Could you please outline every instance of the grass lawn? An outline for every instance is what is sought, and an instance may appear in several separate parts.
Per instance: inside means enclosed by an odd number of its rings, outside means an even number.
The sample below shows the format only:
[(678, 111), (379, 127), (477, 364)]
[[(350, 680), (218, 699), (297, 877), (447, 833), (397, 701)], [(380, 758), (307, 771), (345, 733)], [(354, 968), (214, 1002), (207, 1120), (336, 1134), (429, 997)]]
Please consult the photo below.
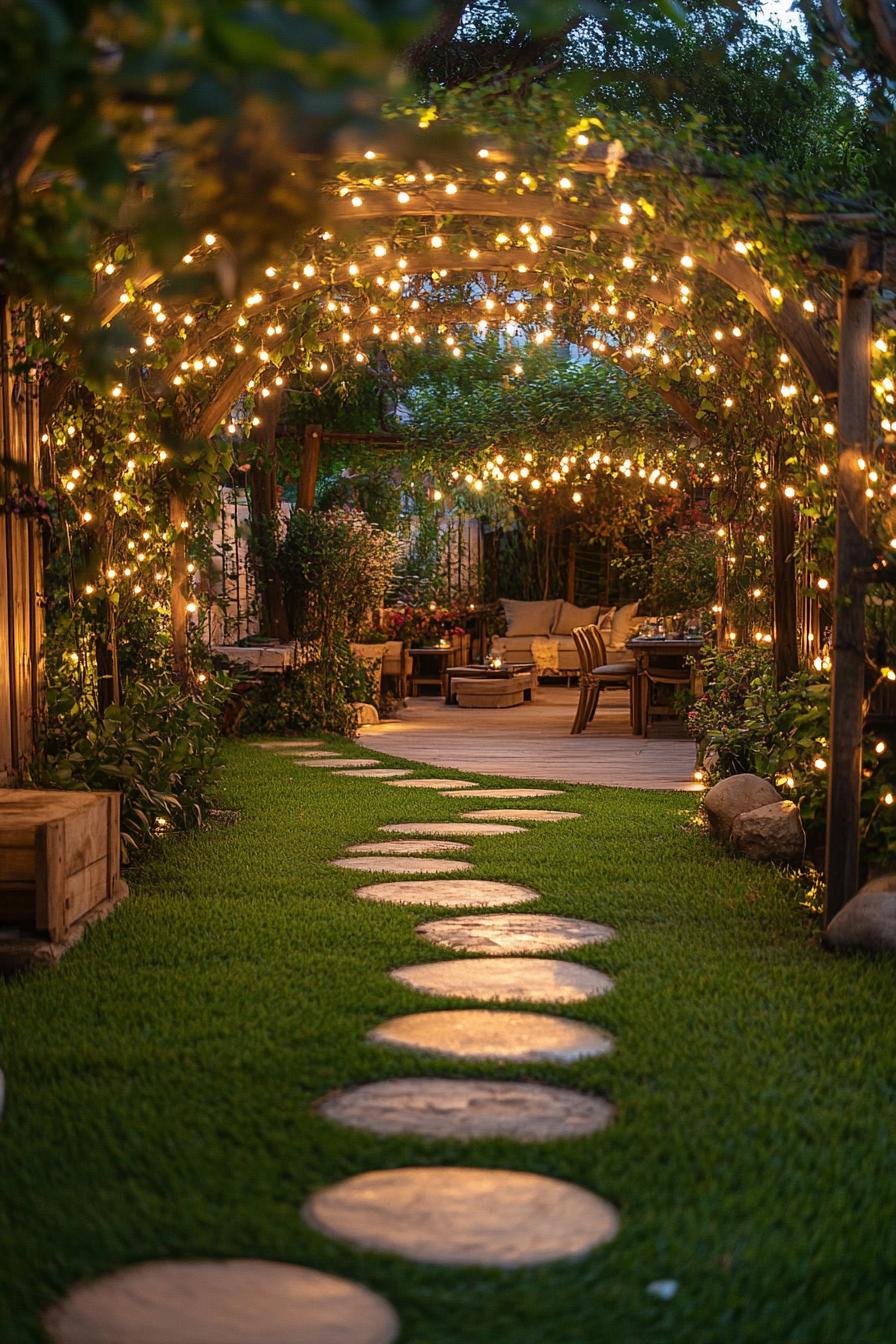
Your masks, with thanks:
[[(687, 825), (697, 806), (692, 795), (574, 787), (542, 805), (579, 809), (586, 819), (474, 843), (475, 876), (523, 881), (544, 893), (537, 910), (613, 923), (618, 939), (571, 955), (617, 977), (611, 995), (561, 1011), (610, 1029), (618, 1040), (614, 1055), (569, 1066), (465, 1065), (366, 1045), (363, 1033), (391, 1015), (445, 1006), (390, 981), (389, 967), (452, 954), (415, 938), (414, 925), (433, 912), (356, 901), (351, 891), (374, 877), (330, 868), (323, 862), (390, 821), (452, 817), (476, 803), (300, 767), (267, 751), (229, 745), (223, 804), (241, 811), (236, 825), (167, 839), (130, 877), (132, 897), (51, 971), (0, 986), (0, 1064), (7, 1075), (7, 1107), (0, 1124), (0, 1340), (5, 1344), (42, 1340), (38, 1312), (75, 1282), (138, 1261), (168, 1256), (257, 1256), (302, 1263), (356, 1279), (387, 1295), (401, 1316), (403, 1344), (889, 1344), (896, 1336), (896, 971), (890, 962), (827, 956), (794, 885), (771, 870), (732, 859)], [(360, 1171), (415, 1163), (491, 1165), (536, 1171), (579, 1182), (619, 1206), (623, 1227), (616, 1241), (581, 1262), (510, 1273), (425, 1267), (344, 1247), (305, 1227), (297, 1210), (310, 1191)], [(331, 1089), (368, 1079), (414, 1075), (528, 1078), (607, 1093), (620, 1107), (616, 1125), (592, 1138), (543, 1144), (382, 1139), (335, 1127), (314, 1114), (312, 1103)], [(678, 1294), (666, 1303), (645, 1292), (648, 1282), (677, 1279)]]

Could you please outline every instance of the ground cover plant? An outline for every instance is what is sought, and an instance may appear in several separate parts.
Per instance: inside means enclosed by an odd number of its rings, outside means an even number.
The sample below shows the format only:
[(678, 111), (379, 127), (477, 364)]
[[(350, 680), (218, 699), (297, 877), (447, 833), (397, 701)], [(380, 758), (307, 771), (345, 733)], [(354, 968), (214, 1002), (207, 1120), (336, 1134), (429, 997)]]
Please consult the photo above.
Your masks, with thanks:
[[(226, 746), (221, 805), (240, 811), (232, 827), (169, 836), (130, 875), (133, 896), (53, 971), (0, 986), (0, 1061), (7, 1077), (7, 1106), (0, 1124), (0, 1336), (5, 1344), (37, 1344), (39, 1311), (74, 1282), (137, 1261), (168, 1256), (260, 1256), (311, 1265), (358, 1279), (390, 1297), (413, 1344), (485, 1344), (502, 1337), (526, 1344), (719, 1344), (887, 1344), (896, 1330), (896, 1226), (892, 1177), (892, 1061), (896, 1047), (896, 985), (891, 964), (823, 954), (801, 887), (773, 870), (732, 859), (693, 828), (694, 795), (570, 787), (562, 800), (585, 820), (473, 843), (477, 876), (521, 881), (543, 893), (538, 910), (611, 922), (619, 938), (573, 956), (616, 977), (612, 994), (562, 1011), (614, 1032), (615, 1054), (569, 1067), (468, 1065), (365, 1045), (364, 1032), (393, 1014), (443, 1006), (389, 980), (389, 968), (444, 955), (414, 935), (420, 912), (353, 899), (359, 877), (324, 862), (392, 820), (455, 817), (460, 800), (346, 780), (240, 743)], [(508, 1274), (421, 1266), (344, 1247), (304, 1227), (298, 1209), (311, 1190), (371, 1168), (446, 1162), (533, 1170), (576, 1181), (619, 1205), (623, 1229), (614, 1243), (581, 1262)], [(618, 1122), (603, 1135), (549, 1144), (382, 1139), (336, 1128), (315, 1114), (314, 1102), (333, 1088), (374, 1078), (433, 1075), (531, 1078), (608, 1094), (619, 1106)], [(656, 1279), (675, 1279), (679, 1291), (666, 1303), (645, 1290)]]

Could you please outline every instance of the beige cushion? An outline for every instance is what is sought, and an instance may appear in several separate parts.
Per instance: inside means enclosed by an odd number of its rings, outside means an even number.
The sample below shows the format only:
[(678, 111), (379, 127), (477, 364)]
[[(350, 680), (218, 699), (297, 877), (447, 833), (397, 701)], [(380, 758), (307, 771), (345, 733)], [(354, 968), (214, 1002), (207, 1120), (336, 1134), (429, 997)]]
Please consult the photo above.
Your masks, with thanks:
[(551, 633), (554, 636), (560, 635), (571, 636), (574, 628), (595, 623), (601, 610), (599, 606), (580, 607), (563, 600), (560, 605), (560, 610), (555, 618)]
[(639, 603), (635, 602), (617, 608), (612, 619), (609, 638), (604, 641), (614, 647), (622, 647), (630, 636), (632, 628), (638, 609)]
[(534, 602), (500, 599), (507, 622), (507, 635), (511, 637), (522, 636), (549, 636), (552, 624), (557, 616), (561, 604), (560, 600)]
[(530, 635), (522, 636), (494, 636), (491, 646), (493, 652), (501, 654), (506, 652), (523, 653), (530, 654), (531, 650), (532, 639), (537, 638)]

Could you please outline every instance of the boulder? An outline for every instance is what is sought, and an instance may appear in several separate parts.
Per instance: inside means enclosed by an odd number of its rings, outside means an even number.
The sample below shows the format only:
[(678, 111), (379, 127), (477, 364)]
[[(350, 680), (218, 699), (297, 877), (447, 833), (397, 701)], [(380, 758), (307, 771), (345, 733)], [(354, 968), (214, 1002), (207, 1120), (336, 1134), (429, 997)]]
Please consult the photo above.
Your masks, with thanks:
[(834, 917), (823, 936), (824, 945), (835, 950), (855, 950), (896, 953), (896, 873), (877, 878), (865, 885), (849, 903)]
[(379, 714), (377, 708), (371, 704), (361, 702), (357, 702), (353, 704), (356, 716), (356, 724), (359, 728), (364, 726), (373, 725), (379, 723)]
[(805, 849), (805, 836), (797, 804), (787, 800), (780, 800), (739, 814), (734, 821), (730, 834), (730, 842), (739, 853), (753, 859), (793, 865), (802, 863)]
[(703, 805), (712, 834), (718, 839), (725, 841), (729, 840), (733, 822), (741, 814), (781, 801), (780, 796), (775, 788), (765, 779), (752, 774), (738, 774), (724, 779), (708, 790), (703, 799)]

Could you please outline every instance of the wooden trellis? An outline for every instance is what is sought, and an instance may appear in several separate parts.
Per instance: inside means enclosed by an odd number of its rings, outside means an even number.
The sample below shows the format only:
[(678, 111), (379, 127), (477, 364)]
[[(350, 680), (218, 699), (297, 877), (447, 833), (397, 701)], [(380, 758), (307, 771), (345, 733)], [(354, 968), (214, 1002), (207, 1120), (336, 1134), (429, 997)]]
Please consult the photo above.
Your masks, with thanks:
[[(873, 213), (849, 212), (790, 216), (791, 222), (822, 227), (840, 237), (825, 247), (830, 269), (841, 276), (839, 360), (793, 298), (772, 303), (760, 272), (721, 242), (691, 247), (682, 237), (663, 234), (652, 240), (658, 251), (672, 256), (691, 251), (702, 268), (743, 299), (768, 323), (792, 357), (802, 366), (823, 398), (839, 402), (840, 450), (837, 508), (837, 551), (833, 597), (834, 612), (828, 846), (828, 918), (854, 894), (858, 876), (860, 765), (865, 692), (863, 605), (865, 587), (879, 562), (865, 534), (865, 500), (856, 463), (870, 445), (870, 383), (871, 295), (876, 285), (896, 285), (896, 275)], [(30, 537), (32, 560), (16, 569), (16, 592), (31, 615), (16, 625), (17, 646), (27, 646), (28, 677), (20, 669), (15, 689), (0, 682), (5, 717), (16, 722), (16, 743), (23, 739), (22, 696), (35, 702), (36, 638), (39, 643), (35, 525), (27, 522), (25, 533), (15, 533), (19, 520), (4, 530), (6, 573), (12, 573), (11, 548)], [(543, 217), (587, 235), (596, 225), (594, 211), (530, 193), (502, 195), (460, 189), (451, 197), (450, 214), (456, 217), (503, 218)], [(426, 193), (404, 194), (401, 203), (389, 192), (368, 191), (360, 203), (330, 200), (331, 216), (352, 220), (439, 216), (445, 203)], [(381, 263), (364, 261), (272, 289), (254, 315), (304, 305), (324, 288), (375, 275)], [(661, 158), (612, 144), (593, 146), (568, 166), (580, 171), (663, 175), (668, 169)], [(181, 366), (230, 329), (239, 315), (235, 307), (226, 309), (188, 340), (170, 365), (151, 378), (153, 394), (166, 396)], [(211, 436), (256, 369), (252, 360), (241, 360), (223, 379), (200, 415), (199, 432)], [(183, 546), (179, 535), (174, 550), (172, 617), (175, 657), (182, 671), (186, 669), (186, 613)], [(439, 267), (446, 272), (504, 272), (514, 267), (514, 252), (482, 252), (474, 258), (439, 254)], [(320, 434), (307, 443), (299, 494), (307, 503), (314, 483)], [(23, 432), (5, 419), (29, 414), (15, 405), (4, 386), (4, 441), (21, 445)], [(406, 258), (406, 274), (428, 274), (433, 263), (430, 252)], [(132, 266), (134, 284), (143, 289), (159, 278), (151, 269)], [(602, 233), (624, 232), (609, 213), (598, 221)], [(107, 294), (98, 303), (103, 321), (114, 315), (115, 304)], [(186, 502), (173, 499), (172, 519), (176, 532)], [(796, 613), (789, 607), (776, 615), (789, 630)], [(677, 408), (685, 423), (693, 423), (686, 402)], [(14, 596), (8, 610), (18, 610)]]

